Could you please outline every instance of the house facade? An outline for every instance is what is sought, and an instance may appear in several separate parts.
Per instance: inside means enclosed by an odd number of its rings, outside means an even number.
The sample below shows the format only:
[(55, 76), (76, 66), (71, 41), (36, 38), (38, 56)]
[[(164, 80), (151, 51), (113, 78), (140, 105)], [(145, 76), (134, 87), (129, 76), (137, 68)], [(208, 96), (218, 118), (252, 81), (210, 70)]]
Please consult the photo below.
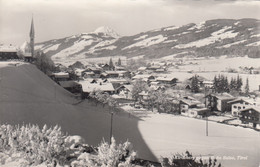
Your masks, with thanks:
[(19, 59), (17, 52), (17, 49), (15, 47), (11, 46), (0, 46), (0, 60), (6, 60), (15, 59)]
[(240, 119), (242, 122), (242, 123), (251, 125), (252, 127), (256, 128), (257, 124), (260, 125), (260, 108), (254, 107), (249, 107), (251, 108), (247, 108), (240, 111)]
[(231, 114), (234, 116), (238, 117), (240, 115), (240, 111), (247, 108), (251, 107), (253, 104), (243, 99), (237, 99), (230, 101), (227, 103), (231, 105)]
[(223, 94), (210, 94), (206, 96), (206, 104), (207, 108), (208, 108), (212, 111), (218, 111), (222, 112), (231, 111), (231, 104), (227, 103), (230, 101), (234, 100), (236, 98), (231, 95), (226, 93), (221, 93)]

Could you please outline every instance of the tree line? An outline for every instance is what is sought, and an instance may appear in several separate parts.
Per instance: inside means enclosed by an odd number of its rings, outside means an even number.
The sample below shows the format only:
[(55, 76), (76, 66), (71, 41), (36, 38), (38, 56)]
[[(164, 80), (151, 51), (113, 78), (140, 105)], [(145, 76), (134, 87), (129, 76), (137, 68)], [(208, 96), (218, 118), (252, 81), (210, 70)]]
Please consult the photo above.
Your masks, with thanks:
[[(222, 93), (227, 92), (227, 93), (232, 92), (241, 92), (242, 90), (243, 83), (242, 79), (238, 74), (237, 77), (232, 77), (230, 81), (228, 80), (227, 76), (220, 74), (218, 76), (216, 75), (213, 80), (213, 88), (214, 92), (218, 93)], [(192, 77), (191, 82), (191, 90), (193, 93), (197, 93), (200, 91), (200, 87), (199, 82), (197, 75), (196, 75)], [(245, 88), (245, 93), (248, 94), (249, 92), (249, 82), (247, 77)]]

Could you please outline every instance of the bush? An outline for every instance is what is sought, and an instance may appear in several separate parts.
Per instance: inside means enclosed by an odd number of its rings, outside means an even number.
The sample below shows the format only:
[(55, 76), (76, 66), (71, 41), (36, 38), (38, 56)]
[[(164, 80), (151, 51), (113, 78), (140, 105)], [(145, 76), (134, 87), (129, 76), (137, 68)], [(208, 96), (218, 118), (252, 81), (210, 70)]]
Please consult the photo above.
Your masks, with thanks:
[(60, 127), (56, 126), (48, 129), (46, 125), (41, 129), (36, 125), (22, 125), (24, 126), (0, 125), (0, 152), (3, 152), (1, 159), (2, 159), (1, 163), (4, 164), (7, 159), (6, 157), (9, 156), (13, 160), (18, 159), (24, 159), (23, 166), (35, 165), (43, 163), (50, 164), (56, 161), (61, 164), (65, 163), (66, 155), (66, 151), (65, 144), (64, 140), (66, 136), (62, 133)]
[(96, 153), (94, 154), (84, 153), (79, 156), (78, 159), (73, 162), (72, 161), (72, 166), (75, 167), (95, 167), (93, 166), (102, 167), (129, 167), (133, 166), (131, 161), (134, 161), (136, 157), (136, 152), (133, 151), (131, 143), (129, 142), (128, 141), (122, 144), (117, 145), (115, 139), (112, 137), (110, 146), (107, 142), (103, 141), (97, 149)]

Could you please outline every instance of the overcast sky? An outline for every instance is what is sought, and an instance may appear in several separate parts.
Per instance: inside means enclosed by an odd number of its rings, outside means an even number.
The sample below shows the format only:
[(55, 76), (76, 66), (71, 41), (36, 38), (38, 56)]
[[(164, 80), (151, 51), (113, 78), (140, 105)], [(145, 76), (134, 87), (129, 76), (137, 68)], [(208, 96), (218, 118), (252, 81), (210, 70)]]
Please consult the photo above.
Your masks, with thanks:
[(189, 23), (198, 23), (209, 19), (226, 18), (232, 18), (236, 19), (245, 18), (255, 18), (260, 19), (260, 0), (0, 0), (0, 43), (9, 44), (20, 45), (25, 41), (29, 41), (29, 34), (31, 18), (33, 13), (36, 35), (36, 42), (41, 42), (47, 40), (60, 38), (85, 32), (90, 32), (101, 26), (109, 26), (122, 36), (133, 35), (145, 31), (173, 25), (180, 26)]

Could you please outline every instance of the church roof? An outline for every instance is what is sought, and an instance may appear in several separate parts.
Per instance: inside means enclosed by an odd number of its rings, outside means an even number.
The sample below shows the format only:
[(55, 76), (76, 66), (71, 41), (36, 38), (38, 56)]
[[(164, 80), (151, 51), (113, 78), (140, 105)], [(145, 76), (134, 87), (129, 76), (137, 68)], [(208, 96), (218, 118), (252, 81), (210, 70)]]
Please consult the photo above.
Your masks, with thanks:
[(34, 39), (35, 33), (34, 27), (33, 18), (32, 19), (31, 24), (30, 35), (29, 33), (30, 37), (33, 37)]

